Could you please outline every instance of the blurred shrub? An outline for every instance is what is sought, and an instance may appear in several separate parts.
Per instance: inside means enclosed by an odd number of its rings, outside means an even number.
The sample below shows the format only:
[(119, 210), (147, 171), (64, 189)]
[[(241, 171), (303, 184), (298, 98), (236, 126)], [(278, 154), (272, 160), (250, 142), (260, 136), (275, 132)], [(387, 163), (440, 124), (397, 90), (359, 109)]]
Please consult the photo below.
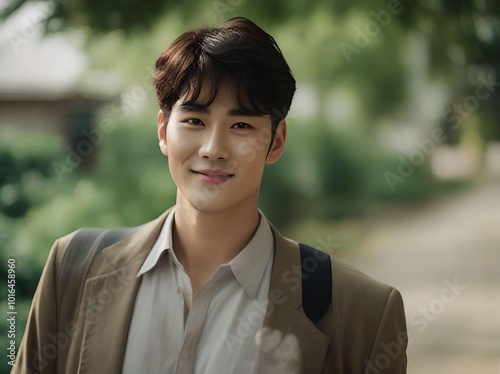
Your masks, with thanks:
[(374, 206), (386, 203), (414, 203), (431, 198), (447, 191), (451, 188), (460, 187), (461, 183), (437, 181), (430, 168), (430, 159), (425, 160), (423, 164), (415, 167), (412, 173), (401, 182), (396, 183), (391, 190), (384, 174), (388, 172), (396, 173), (401, 162), (399, 156), (406, 156), (385, 151), (374, 141), (364, 134), (344, 132), (325, 126), (301, 124), (290, 130), (287, 148), (282, 158), (277, 164), (268, 166), (265, 173), (260, 197), (261, 207), (270, 219), (279, 227), (299, 220), (306, 216), (313, 216), (321, 220), (338, 219), (354, 215), (362, 214)]
[(50, 175), (50, 166), (52, 161), (60, 148), (60, 139), (45, 133), (20, 132), (8, 127), (1, 127), (0, 132), (0, 212), (8, 217), (19, 218), (26, 214), (33, 205), (44, 200), (46, 191), (42, 188), (45, 181)]
[(276, 164), (267, 165), (264, 172), (259, 198), (259, 206), (269, 220), (279, 227), (291, 223), (301, 213), (299, 209), (300, 205), (299, 202), (302, 194), (296, 180), (297, 178), (295, 171), (297, 166), (294, 162), (294, 155), (290, 152), (285, 152)]

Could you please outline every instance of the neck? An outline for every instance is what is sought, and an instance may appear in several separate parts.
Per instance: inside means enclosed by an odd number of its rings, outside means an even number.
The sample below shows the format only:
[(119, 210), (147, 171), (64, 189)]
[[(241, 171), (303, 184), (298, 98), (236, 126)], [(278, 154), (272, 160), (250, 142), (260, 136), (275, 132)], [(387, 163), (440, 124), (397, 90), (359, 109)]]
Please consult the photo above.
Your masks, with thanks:
[(184, 267), (188, 275), (199, 276), (207, 279), (221, 264), (229, 262), (233, 258), (243, 249), (253, 236), (259, 223), (259, 214), (257, 208), (257, 199), (253, 199), (223, 211), (201, 211), (192, 206), (184, 197), (178, 194), (173, 227), (173, 242), (176, 255)]

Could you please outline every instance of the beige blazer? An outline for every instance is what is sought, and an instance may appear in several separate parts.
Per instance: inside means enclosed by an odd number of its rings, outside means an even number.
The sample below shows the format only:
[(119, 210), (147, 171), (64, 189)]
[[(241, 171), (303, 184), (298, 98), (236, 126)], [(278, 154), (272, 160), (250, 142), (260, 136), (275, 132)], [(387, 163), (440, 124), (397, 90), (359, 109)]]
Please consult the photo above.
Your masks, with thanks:
[[(141, 278), (136, 275), (157, 238), (167, 215), (168, 210), (158, 218), (140, 227), (135, 233), (104, 249), (93, 261), (86, 276), (79, 303), (67, 306), (61, 295), (67, 292), (79, 292), (73, 279), (60, 279), (59, 269), (68, 244), (75, 233), (57, 239), (51, 250), (33, 300), (26, 328), (12, 373), (69, 374), (73, 373), (110, 374), (121, 373), (131, 314)], [(293, 270), (301, 268), (298, 243), (284, 237), (271, 225), (275, 240), (275, 249), (269, 296), (269, 306), (263, 326), (279, 330), (284, 334), (294, 334), (298, 339), (300, 351), (300, 373), (361, 374), (397, 374), (406, 373), (406, 325), (402, 300), (399, 292), (336, 260), (332, 260), (332, 304), (324, 316), (314, 325), (305, 315), (302, 308), (302, 294), (300, 274)], [(264, 365), (256, 372), (266, 372)]]

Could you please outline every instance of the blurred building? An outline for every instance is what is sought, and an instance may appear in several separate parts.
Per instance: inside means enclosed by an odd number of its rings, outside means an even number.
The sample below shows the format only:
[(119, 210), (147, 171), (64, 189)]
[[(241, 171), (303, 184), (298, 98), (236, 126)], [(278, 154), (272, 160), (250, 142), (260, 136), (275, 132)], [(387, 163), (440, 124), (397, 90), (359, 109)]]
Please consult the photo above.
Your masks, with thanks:
[[(105, 74), (99, 79), (89, 79), (89, 69), (86, 56), (83, 50), (83, 35), (75, 33), (44, 35), (43, 19), (48, 10), (38, 5), (32, 5), (23, 8), (0, 26), (0, 135), (2, 127), (11, 127), (20, 131), (53, 133), (64, 138), (66, 145), (74, 149), (85, 137), (95, 125), (96, 112), (100, 106), (115, 99), (117, 90), (116, 80), (110, 73), (109, 78), (116, 81), (108, 82)], [(80, 166), (87, 167), (93, 164), (97, 147), (93, 147), (92, 154), (86, 155)]]
[[(96, 111), (102, 104), (108, 101), (104, 99), (85, 95), (80, 93), (62, 92), (58, 94), (42, 94), (33, 92), (19, 93), (0, 92), (0, 126), (11, 126), (21, 131), (38, 132), (50, 132), (64, 137), (65, 143), (73, 149), (85, 138), (85, 134), (90, 132), (95, 124), (94, 120)], [(95, 160), (95, 151), (97, 147), (93, 148), (94, 153), (84, 158), (81, 165), (85, 167), (91, 166)]]

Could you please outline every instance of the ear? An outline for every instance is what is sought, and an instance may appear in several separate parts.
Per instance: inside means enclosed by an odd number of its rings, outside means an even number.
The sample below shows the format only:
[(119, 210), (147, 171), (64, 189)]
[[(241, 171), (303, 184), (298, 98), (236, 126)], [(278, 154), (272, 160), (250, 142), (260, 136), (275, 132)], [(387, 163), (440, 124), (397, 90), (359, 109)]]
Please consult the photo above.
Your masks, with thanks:
[(159, 146), (161, 151), (164, 155), (168, 157), (168, 151), (166, 135), (166, 128), (167, 126), (164, 114), (163, 114), (162, 110), (160, 110), (157, 118), (158, 132)]
[(282, 154), (284, 150), (286, 139), (287, 131), (286, 126), (286, 122), (283, 118), (280, 122), (277, 127), (273, 141), (266, 160), (266, 164), (272, 164), (278, 161)]

